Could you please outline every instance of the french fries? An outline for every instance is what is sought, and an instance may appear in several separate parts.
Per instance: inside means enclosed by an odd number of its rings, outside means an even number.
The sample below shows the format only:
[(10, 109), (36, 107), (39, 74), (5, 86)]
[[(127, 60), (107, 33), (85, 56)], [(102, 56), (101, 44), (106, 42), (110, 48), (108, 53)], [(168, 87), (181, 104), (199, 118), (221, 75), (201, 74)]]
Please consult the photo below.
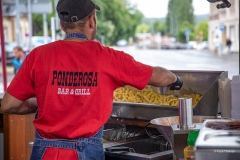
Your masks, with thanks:
[[(167, 95), (159, 94), (155, 92), (149, 87), (146, 88), (142, 90), (139, 90), (133, 87), (129, 86), (125, 86), (123, 87), (117, 88), (114, 92), (114, 101), (120, 102), (124, 102), (143, 103), (154, 104), (159, 105), (174, 106), (178, 106), (178, 97), (177, 97), (173, 95)], [(203, 97), (199, 94), (186, 94), (180, 97), (185, 98), (192, 98), (192, 102), (193, 106), (192, 105), (193, 109), (199, 101)]]

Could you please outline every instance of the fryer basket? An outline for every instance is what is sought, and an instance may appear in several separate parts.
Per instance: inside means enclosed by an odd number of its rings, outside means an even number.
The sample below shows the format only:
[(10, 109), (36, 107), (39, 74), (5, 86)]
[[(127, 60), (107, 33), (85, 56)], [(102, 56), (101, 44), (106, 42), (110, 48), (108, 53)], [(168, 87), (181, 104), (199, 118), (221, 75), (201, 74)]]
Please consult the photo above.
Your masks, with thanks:
[(124, 137), (124, 133), (126, 132), (126, 126), (123, 124), (110, 123), (106, 123), (104, 126), (103, 134), (103, 138), (110, 141), (114, 141), (119, 140), (123, 137)]

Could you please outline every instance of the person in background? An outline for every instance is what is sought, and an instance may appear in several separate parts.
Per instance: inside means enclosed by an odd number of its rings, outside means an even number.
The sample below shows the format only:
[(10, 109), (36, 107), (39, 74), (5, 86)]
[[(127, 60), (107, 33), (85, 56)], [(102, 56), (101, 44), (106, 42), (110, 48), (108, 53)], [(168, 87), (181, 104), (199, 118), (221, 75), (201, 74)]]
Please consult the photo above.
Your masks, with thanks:
[(16, 74), (20, 68), (20, 67), (25, 59), (26, 55), (23, 50), (22, 47), (18, 46), (16, 46), (15, 48), (14, 46), (13, 52), (15, 57), (12, 62), (14, 67), (14, 74)]
[(20, 69), (8, 87), (1, 103), (1, 108), (4, 113), (27, 114), (36, 112), (36, 118), (33, 123), (36, 128), (35, 138), (31, 156), (31, 160), (104, 160), (104, 152), (102, 139), (103, 131), (103, 126), (107, 122), (112, 111), (113, 93), (115, 89), (126, 85), (130, 85), (139, 89), (144, 89), (147, 85), (160, 86), (169, 86), (173, 90), (179, 90), (183, 84), (181, 78), (165, 68), (150, 66), (136, 61), (133, 57), (126, 53), (102, 45), (98, 42), (93, 41), (96, 35), (97, 29), (97, 23), (96, 11), (101, 9), (90, 0), (58, 0), (57, 10), (60, 20), (61, 28), (66, 34), (65, 39), (56, 41), (48, 44), (37, 47), (31, 51), (26, 58)]
[(232, 43), (230, 39), (228, 38), (227, 37), (226, 44), (228, 48), (228, 54), (231, 54), (231, 47)]
[(219, 53), (220, 48), (219, 50), (220, 46), (220, 41), (218, 36), (217, 34), (213, 41), (214, 42), (215, 50), (214, 48), (215, 53)]

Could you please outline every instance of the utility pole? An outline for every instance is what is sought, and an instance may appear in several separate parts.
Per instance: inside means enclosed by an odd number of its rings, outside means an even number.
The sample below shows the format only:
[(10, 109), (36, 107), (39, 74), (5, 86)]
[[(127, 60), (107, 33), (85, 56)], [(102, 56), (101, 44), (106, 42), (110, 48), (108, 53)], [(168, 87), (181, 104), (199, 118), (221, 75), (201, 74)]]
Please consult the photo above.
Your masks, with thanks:
[(20, 25), (20, 21), (19, 6), (19, 0), (16, 0), (15, 6), (16, 10), (16, 35), (17, 41), (16, 39), (17, 42), (18, 47), (20, 44), (21, 34)]
[(169, 8), (168, 11), (169, 12), (171, 16), (170, 17), (170, 32), (173, 37), (173, 14), (171, 10)]
[(1, 0), (0, 7), (0, 38), (1, 50), (2, 66), (2, 70), (3, 86), (4, 92), (6, 91), (7, 87), (7, 79), (6, 64), (6, 54), (5, 49), (4, 34), (3, 22), (2, 9), (2, 2)]
[(55, 17), (51, 17), (51, 29), (52, 41), (55, 41), (56, 39), (56, 26), (54, 25), (56, 25), (55, 21), (56, 23), (55, 19), (57, 19)]
[(175, 24), (176, 28), (176, 41), (177, 43), (178, 31), (178, 17), (176, 15), (175, 18), (176, 26)]
[(26, 1), (29, 3), (27, 3), (28, 13), (28, 22), (29, 36), (28, 34), (29, 38), (29, 48), (31, 51), (32, 47), (31, 41), (32, 35), (32, 10), (31, 6), (32, 8), (31, 1), (31, 0)]
[[(178, 17), (177, 16), (173, 14), (173, 13), (170, 9), (168, 10), (171, 16), (170, 17), (171, 19), (170, 23), (171, 21), (170, 25), (172, 36), (173, 34), (176, 38), (176, 42), (177, 41), (178, 29)], [(175, 29), (173, 29), (173, 24), (175, 27)]]
[[(100, 15), (101, 23), (103, 23), (103, 19), (104, 13), (103, 5), (102, 5), (103, 3), (103, 1), (99, 1), (102, 3), (100, 3), (102, 6), (101, 7), (101, 11)], [(102, 31), (100, 31), (101, 36), (100, 40), (101, 38), (101, 44), (104, 45), (105, 45), (105, 37)]]
[[(60, 24), (59, 26), (60, 23), (59, 22), (57, 10), (55, 10), (55, 18), (56, 26), (55, 24), (56, 29), (60, 29), (59, 28)], [(54, 0), (54, 5), (56, 9), (58, 1), (58, 0)]]
[(44, 39), (44, 43), (47, 44), (48, 33), (47, 22), (47, 15), (45, 12), (43, 15), (43, 31)]
[(154, 34), (154, 22), (152, 20), (150, 24), (151, 24), (151, 34)]

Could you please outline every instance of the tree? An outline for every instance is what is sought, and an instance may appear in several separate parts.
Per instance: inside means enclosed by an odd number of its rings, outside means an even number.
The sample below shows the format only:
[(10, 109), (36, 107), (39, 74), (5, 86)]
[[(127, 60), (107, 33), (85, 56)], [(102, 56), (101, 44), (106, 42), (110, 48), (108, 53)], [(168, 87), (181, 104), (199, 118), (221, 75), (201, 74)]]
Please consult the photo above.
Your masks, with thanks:
[[(108, 46), (109, 45), (115, 44), (116, 41), (120, 39), (127, 39), (134, 36), (136, 28), (141, 21), (143, 16), (141, 12), (137, 10), (136, 6), (131, 6), (127, 0), (111, 0), (111, 4), (108, 0), (94, 0), (94, 2), (100, 6), (101, 10), (97, 12), (98, 22), (98, 26), (97, 39), (100, 40), (101, 35), (105, 36), (105, 42)], [(113, 29), (112, 34), (108, 34), (109, 30), (107, 29), (107, 25), (104, 25), (105, 22), (111, 23), (112, 27), (111, 28)]]
[(161, 32), (161, 35), (165, 35), (166, 31), (165, 23), (162, 23), (158, 21), (154, 21), (153, 25), (154, 29), (154, 33)]
[(143, 24), (138, 25), (136, 29), (136, 33), (149, 33), (150, 31), (150, 26), (146, 24), (142, 23)]
[(32, 17), (33, 21), (32, 19), (32, 23), (33, 25), (32, 24), (33, 34), (35, 36), (42, 36), (43, 34), (43, 16), (40, 14), (33, 14)]
[[(105, 44), (110, 45), (111, 45), (115, 44), (117, 40), (122, 39), (127, 39), (130, 37), (134, 37), (136, 28), (141, 21), (143, 17), (143, 15), (139, 10), (138, 11), (136, 6), (132, 6), (127, 0), (93, 0), (94, 2), (100, 6), (101, 10), (96, 12), (98, 13), (97, 14), (98, 20), (97, 19), (98, 30), (96, 38), (101, 41), (101, 37), (104, 36), (105, 38)], [(43, 35), (43, 19), (41, 14), (35, 14), (37, 15), (33, 15), (33, 35)], [(55, 17), (55, 9), (54, 5), (53, 6), (53, 13), (47, 15), (47, 19), (48, 23), (49, 33), (51, 33), (50, 30), (50, 21), (51, 17)], [(55, 0), (52, 0), (53, 5)]]
[(195, 32), (195, 36), (202, 36), (202, 40), (205, 41), (209, 40), (208, 39), (208, 21), (201, 21), (196, 27)]
[(183, 21), (180, 26), (179, 31), (177, 37), (178, 37), (178, 41), (181, 42), (186, 42), (186, 38), (185, 33), (186, 30), (190, 30), (190, 33), (189, 40), (193, 40), (195, 39), (194, 26), (187, 21)]
[[(185, 21), (186, 21), (194, 26), (194, 13), (193, 15), (194, 9), (192, 4), (192, 0), (169, 0), (168, 7), (168, 11), (166, 19), (166, 26), (168, 35), (172, 34), (172, 35), (176, 36), (178, 32), (179, 32), (180, 28), (184, 28), (183, 24), (181, 24)], [(171, 34), (171, 25), (173, 30)], [(179, 36), (183, 36), (179, 34), (178, 34)], [(190, 31), (193, 32), (193, 30)], [(178, 38), (182, 39), (179, 37), (178, 37)], [(191, 28), (186, 28), (189, 29)]]
[[(38, 36), (43, 36), (43, 14), (33, 14), (32, 17), (32, 21), (33, 27), (32, 25), (33, 31), (33, 35)], [(54, 11), (50, 14), (47, 14), (48, 30), (49, 36), (51, 36), (51, 17), (55, 17), (55, 13), (54, 0), (52, 0), (52, 9), (53, 7), (52, 11)]]

